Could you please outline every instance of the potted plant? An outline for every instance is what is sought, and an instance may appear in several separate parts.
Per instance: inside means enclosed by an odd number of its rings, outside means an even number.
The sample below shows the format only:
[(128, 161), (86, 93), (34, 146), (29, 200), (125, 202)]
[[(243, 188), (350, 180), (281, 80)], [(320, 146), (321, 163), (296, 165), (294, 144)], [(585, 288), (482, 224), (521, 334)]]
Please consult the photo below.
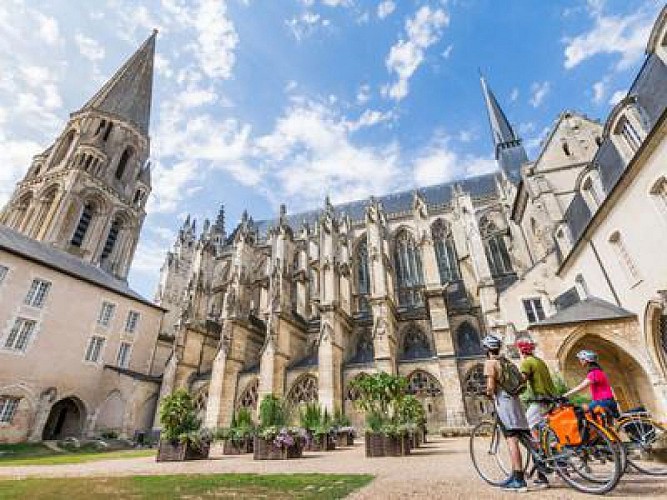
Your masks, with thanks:
[(253, 456), (254, 460), (268, 460), (300, 458), (302, 454), (305, 437), (301, 429), (287, 426), (289, 419), (286, 405), (278, 398), (272, 395), (267, 395), (260, 404), (259, 412), (260, 416), (260, 425), (258, 431), (254, 437)]
[(313, 430), (313, 441), (310, 448), (314, 451), (330, 451), (335, 449), (336, 443), (333, 424), (326, 408), (325, 411), (321, 413), (321, 418)]
[(416, 448), (421, 444), (423, 437), (423, 428), (426, 422), (425, 411), (421, 402), (414, 395), (406, 395), (402, 400), (399, 407), (398, 419), (406, 431), (409, 437), (411, 447)]
[(337, 445), (342, 446), (354, 446), (355, 430), (351, 425), (351, 422), (348, 416), (345, 415), (337, 408), (334, 414), (334, 426), (336, 433), (337, 441)]
[(404, 377), (391, 375), (384, 372), (380, 372), (373, 375), (355, 379), (351, 384), (353, 389), (357, 391), (359, 395), (356, 403), (365, 414), (367, 427), (365, 432), (366, 452), (367, 457), (384, 456), (395, 456), (400, 449), (400, 454), (409, 454), (409, 446), (405, 447), (402, 441), (406, 434), (404, 427), (400, 425), (400, 408), (406, 393), (407, 381)]
[(253, 440), (255, 432), (255, 427), (250, 410), (246, 408), (240, 408), (232, 417), (231, 427), (218, 429), (215, 433), (215, 440), (222, 443), (219, 447), (223, 455), (233, 455), (249, 453), (253, 453)]
[(160, 420), (162, 427), (157, 457), (157, 461), (176, 461), (202, 459), (207, 458), (212, 435), (206, 430), (201, 428), (200, 422), (197, 418), (192, 398), (188, 392), (182, 389), (165, 397), (160, 404)]
[(299, 412), (299, 423), (304, 431), (306, 440), (305, 445), (306, 450), (311, 451), (312, 449), (314, 437), (314, 431), (319, 425), (322, 418), (322, 413), (320, 405), (315, 402), (309, 402), (302, 406)]

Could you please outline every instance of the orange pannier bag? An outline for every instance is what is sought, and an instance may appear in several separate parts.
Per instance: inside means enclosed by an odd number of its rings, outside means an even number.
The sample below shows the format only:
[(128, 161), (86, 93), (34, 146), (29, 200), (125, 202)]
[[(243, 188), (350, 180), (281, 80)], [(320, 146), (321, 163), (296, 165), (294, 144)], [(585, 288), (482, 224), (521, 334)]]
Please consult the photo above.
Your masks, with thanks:
[(580, 426), (580, 419), (578, 414), (574, 407), (569, 405), (556, 408), (547, 415), (547, 419), (549, 426), (555, 433), (560, 445), (571, 445), (575, 446), (582, 443), (582, 434)]

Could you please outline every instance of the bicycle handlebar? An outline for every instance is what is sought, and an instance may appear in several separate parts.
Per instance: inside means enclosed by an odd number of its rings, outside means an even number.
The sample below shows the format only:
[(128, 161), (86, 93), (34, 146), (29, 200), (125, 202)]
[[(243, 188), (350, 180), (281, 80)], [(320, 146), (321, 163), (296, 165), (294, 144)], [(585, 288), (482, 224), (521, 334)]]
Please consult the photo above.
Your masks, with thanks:
[(534, 398), (528, 399), (528, 403), (547, 404), (562, 405), (571, 403), (567, 397), (559, 396), (554, 397), (546, 396), (539, 396)]

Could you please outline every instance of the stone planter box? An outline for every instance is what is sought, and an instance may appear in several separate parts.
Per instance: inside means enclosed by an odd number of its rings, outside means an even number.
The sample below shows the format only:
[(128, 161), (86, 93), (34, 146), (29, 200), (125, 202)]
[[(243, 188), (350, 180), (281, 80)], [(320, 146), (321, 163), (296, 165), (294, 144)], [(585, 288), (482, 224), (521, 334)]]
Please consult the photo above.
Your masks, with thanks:
[(243, 441), (237, 442), (230, 440), (225, 440), (223, 443), (223, 455), (236, 455), (249, 453), (253, 453), (253, 440), (254, 439), (250, 438)]
[(354, 433), (349, 431), (343, 431), (338, 433), (337, 440), (337, 446), (354, 446)]
[(365, 433), (365, 439), (366, 457), (373, 457), (398, 456), (405, 456), (410, 454), (410, 439), (408, 435), (398, 436), (389, 436), (379, 433)]
[(314, 436), (313, 435), (306, 448), (307, 451), (330, 451), (335, 450), (336, 446), (336, 442), (332, 435), (322, 435), (320, 436)]
[(209, 450), (209, 444), (203, 444), (201, 448), (197, 448), (188, 443), (183, 444), (179, 442), (164, 441), (160, 441), (156, 458), (157, 462), (195, 460), (199, 460), (208, 458)]
[(303, 448), (303, 444), (300, 438), (295, 438), (295, 444), (289, 447), (280, 447), (275, 445), (273, 439), (267, 440), (260, 437), (255, 437), (253, 447), (253, 460), (281, 460), (298, 458), (302, 458)]

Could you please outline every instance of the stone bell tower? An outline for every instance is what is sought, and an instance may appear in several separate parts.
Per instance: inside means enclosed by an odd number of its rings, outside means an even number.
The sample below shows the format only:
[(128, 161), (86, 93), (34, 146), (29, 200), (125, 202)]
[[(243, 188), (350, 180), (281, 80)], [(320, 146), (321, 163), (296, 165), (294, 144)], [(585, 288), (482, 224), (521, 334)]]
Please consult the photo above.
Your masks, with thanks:
[(62, 133), (49, 148), (35, 157), (25, 176), (18, 184), (9, 202), (0, 213), (0, 222), (29, 237), (55, 246), (102, 268), (121, 279), (125, 279), (132, 261), (145, 215), (145, 205), (152, 186), (149, 158), (149, 131), (156, 32), (156, 30), (101, 89), (80, 109), (71, 115)]

